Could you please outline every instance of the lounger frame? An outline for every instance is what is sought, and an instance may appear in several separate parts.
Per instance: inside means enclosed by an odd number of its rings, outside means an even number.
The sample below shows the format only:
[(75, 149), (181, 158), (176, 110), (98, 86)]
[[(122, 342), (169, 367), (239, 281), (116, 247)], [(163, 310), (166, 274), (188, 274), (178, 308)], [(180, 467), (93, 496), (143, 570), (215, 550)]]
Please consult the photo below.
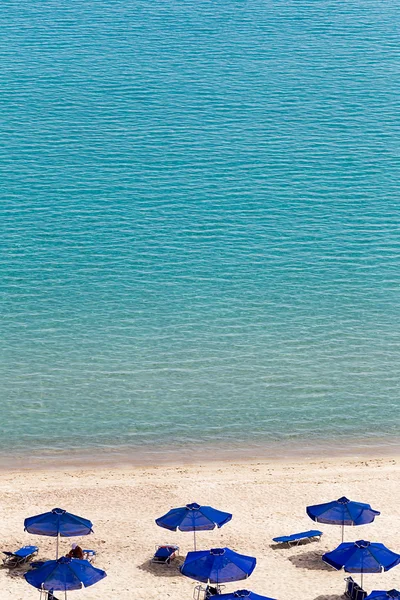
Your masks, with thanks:
[(87, 549), (82, 549), (84, 557), (84, 559), (90, 561), (88, 562), (93, 563), (95, 560), (96, 556), (96, 552), (95, 550)]
[(284, 536), (273, 538), (273, 541), (280, 544), (287, 544), (289, 547), (294, 545), (296, 546), (305, 541), (311, 542), (314, 541), (320, 541), (323, 534), (323, 532), (316, 530), (311, 530), (309, 531), (292, 534), (288, 536)]
[[(155, 552), (151, 560), (152, 563), (165, 565), (170, 566), (172, 561), (179, 555), (179, 546), (172, 544), (163, 544), (155, 546)], [(167, 548), (172, 550), (169, 556), (163, 557), (157, 557), (156, 555), (158, 551), (163, 548)]]
[[(193, 600), (208, 600), (216, 595), (219, 595), (223, 593), (222, 591), (225, 586), (217, 584), (208, 584), (204, 586), (200, 584), (195, 586), (193, 593)], [(211, 590), (216, 590), (216, 594), (214, 591)]]
[(367, 592), (361, 588), (361, 586), (354, 581), (352, 577), (345, 577), (346, 586), (344, 595), (351, 600), (364, 600), (367, 595)]
[(20, 548), (20, 549), (13, 553), (12, 552), (2, 551), (6, 558), (3, 558), (3, 565), (9, 568), (15, 568), (23, 565), (30, 562), (34, 556), (38, 554), (39, 549), (35, 546), (25, 546)]

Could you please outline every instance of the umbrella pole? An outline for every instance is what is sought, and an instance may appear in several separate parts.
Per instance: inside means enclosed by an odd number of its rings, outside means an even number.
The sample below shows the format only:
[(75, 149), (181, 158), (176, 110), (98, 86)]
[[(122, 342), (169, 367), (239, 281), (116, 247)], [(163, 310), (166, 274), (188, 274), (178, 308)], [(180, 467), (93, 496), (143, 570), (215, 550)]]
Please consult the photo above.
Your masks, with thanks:
[(59, 554), (59, 533), (57, 533), (56, 551), (56, 560), (58, 560)]
[(342, 544), (344, 540), (344, 525), (342, 522)]
[(193, 529), (194, 535), (194, 551), (196, 551), (196, 532), (195, 528)]

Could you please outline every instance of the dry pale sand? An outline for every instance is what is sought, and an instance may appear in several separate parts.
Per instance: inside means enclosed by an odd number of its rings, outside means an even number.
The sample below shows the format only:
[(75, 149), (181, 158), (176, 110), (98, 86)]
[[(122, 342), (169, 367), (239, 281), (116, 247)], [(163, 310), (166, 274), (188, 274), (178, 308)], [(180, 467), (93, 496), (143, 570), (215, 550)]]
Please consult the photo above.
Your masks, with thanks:
[[(243, 587), (276, 599), (317, 600), (338, 600), (343, 595), (345, 574), (328, 568), (320, 559), (323, 552), (334, 549), (341, 540), (340, 527), (317, 525), (324, 533), (322, 541), (291, 548), (276, 548), (271, 541), (272, 537), (316, 527), (305, 513), (305, 505), (328, 501), (344, 495), (356, 500), (368, 502), (383, 514), (372, 524), (346, 530), (346, 540), (364, 539), (383, 542), (392, 550), (400, 552), (400, 510), (399, 506), (400, 460), (386, 458), (361, 460), (340, 458), (333, 461), (323, 459), (297, 463), (249, 462), (245, 464), (211, 463), (204, 465), (117, 468), (5, 472), (0, 473), (0, 504), (1, 546), (7, 551), (32, 542), (39, 546), (41, 559), (54, 558), (55, 539), (29, 535), (23, 531), (23, 518), (58, 507), (91, 519), (94, 523), (95, 535), (77, 540), (84, 547), (93, 547), (98, 553), (96, 565), (106, 570), (109, 577), (91, 588), (71, 593), (70, 597), (91, 600), (125, 599), (150, 600), (162, 599), (191, 600), (195, 583), (179, 574), (176, 564), (170, 568), (151, 565), (149, 561), (156, 543), (178, 543), (183, 555), (193, 547), (191, 533), (169, 532), (157, 527), (153, 520), (171, 508), (194, 501), (232, 512), (233, 520), (221, 529), (198, 534), (198, 548), (227, 546), (239, 552), (257, 557), (257, 567), (248, 581), (226, 585), (227, 592)], [(38, 600), (39, 593), (25, 582), (21, 574), (0, 569), (0, 599)], [(364, 587), (368, 590), (400, 588), (400, 566), (387, 573), (365, 575)], [(71, 540), (62, 539), (61, 551), (69, 550)]]

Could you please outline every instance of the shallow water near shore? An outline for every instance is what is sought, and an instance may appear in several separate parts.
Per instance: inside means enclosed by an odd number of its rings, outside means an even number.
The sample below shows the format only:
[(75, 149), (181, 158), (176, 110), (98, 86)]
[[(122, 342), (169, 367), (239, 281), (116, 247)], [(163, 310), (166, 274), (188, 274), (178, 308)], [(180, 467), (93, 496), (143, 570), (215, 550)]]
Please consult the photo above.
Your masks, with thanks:
[(73, 1), (64, 6), (52, 1), (0, 7), (0, 23), (6, 39), (1, 45), (0, 164), (1, 179), (0, 230), (0, 455), (39, 458), (107, 452), (150, 459), (208, 448), (208, 452), (281, 453), (293, 447), (306, 454), (311, 449), (396, 448), (400, 416), (400, 319), (399, 86), (397, 57), (399, 6), (379, 1), (226, 2), (222, 5), (208, 3)]

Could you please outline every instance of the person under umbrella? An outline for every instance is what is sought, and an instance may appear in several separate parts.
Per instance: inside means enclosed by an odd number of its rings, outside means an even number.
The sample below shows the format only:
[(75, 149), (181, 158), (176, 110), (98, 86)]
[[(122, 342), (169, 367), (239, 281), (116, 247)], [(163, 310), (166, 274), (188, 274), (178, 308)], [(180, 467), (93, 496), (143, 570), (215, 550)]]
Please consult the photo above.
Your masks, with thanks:
[(89, 561), (70, 558), (68, 557), (62, 557), (57, 560), (48, 561), (38, 568), (27, 572), (24, 576), (27, 582), (41, 591), (46, 590), (52, 593), (55, 591), (63, 591), (65, 594), (65, 599), (67, 599), (67, 591), (76, 590), (93, 585), (107, 576), (106, 572), (93, 566)]
[(25, 519), (24, 523), (24, 527), (27, 532), (38, 535), (57, 537), (56, 550), (56, 559), (58, 558), (59, 550), (59, 537), (71, 537), (88, 535), (93, 532), (91, 521), (70, 513), (60, 508), (54, 508), (52, 511), (33, 516)]
[(360, 540), (355, 542), (348, 542), (340, 544), (336, 549), (322, 556), (322, 560), (337, 570), (343, 569), (347, 572), (352, 573), (361, 573), (361, 588), (363, 584), (363, 573), (377, 573), (389, 570), (400, 563), (400, 555), (393, 552), (380, 543), (374, 543), (364, 540)]
[(256, 558), (240, 554), (228, 548), (217, 548), (209, 550), (189, 552), (186, 557), (184, 562), (180, 569), (182, 574), (197, 581), (209, 584), (216, 584), (218, 590), (220, 583), (232, 582), (245, 579), (251, 575), (256, 565)]
[(191, 503), (183, 507), (172, 509), (167, 513), (161, 517), (155, 520), (156, 524), (161, 527), (173, 531), (179, 530), (182, 531), (193, 531), (194, 537), (194, 550), (196, 550), (196, 531), (212, 530), (216, 527), (220, 528), (232, 519), (232, 514), (220, 511), (209, 506), (201, 506), (196, 503)]
[(74, 543), (71, 545), (71, 549), (66, 556), (73, 558), (84, 559), (84, 554), (83, 550), (78, 544)]
[(366, 524), (373, 522), (376, 516), (380, 515), (380, 511), (373, 510), (369, 504), (351, 501), (344, 496), (335, 501), (306, 507), (307, 514), (314, 522), (338, 525), (342, 525), (342, 543), (344, 539), (344, 526), (354, 526)]

